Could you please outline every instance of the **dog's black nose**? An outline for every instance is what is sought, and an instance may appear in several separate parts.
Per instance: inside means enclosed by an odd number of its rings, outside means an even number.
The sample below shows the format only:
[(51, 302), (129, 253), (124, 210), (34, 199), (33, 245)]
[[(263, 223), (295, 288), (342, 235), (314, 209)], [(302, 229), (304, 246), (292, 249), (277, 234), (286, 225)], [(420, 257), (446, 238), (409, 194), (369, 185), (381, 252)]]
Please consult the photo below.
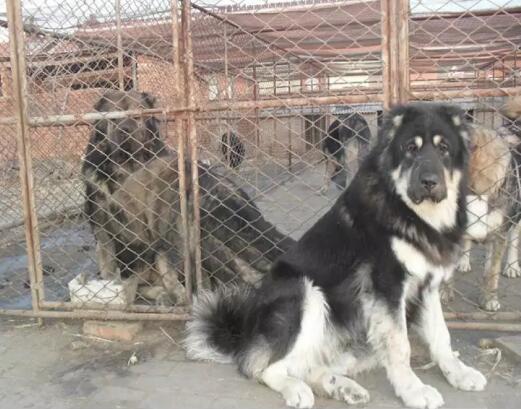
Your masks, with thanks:
[(439, 178), (436, 174), (430, 173), (432, 174), (426, 174), (421, 177), (421, 182), (423, 186), (426, 190), (431, 191), (439, 184)]

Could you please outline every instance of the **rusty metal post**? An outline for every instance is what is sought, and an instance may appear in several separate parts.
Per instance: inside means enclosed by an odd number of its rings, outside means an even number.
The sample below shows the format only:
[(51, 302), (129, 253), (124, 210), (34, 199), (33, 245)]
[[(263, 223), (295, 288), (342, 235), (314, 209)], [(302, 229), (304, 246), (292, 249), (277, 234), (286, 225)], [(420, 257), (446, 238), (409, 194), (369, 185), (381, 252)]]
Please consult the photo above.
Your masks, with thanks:
[(118, 71), (118, 81), (120, 90), (124, 90), (124, 72), (123, 49), (122, 41), (121, 18), (121, 0), (115, 0), (116, 27), (117, 33), (117, 49)]
[(391, 32), (389, 11), (390, 5), (389, 6), (390, 0), (381, 0), (381, 41), (382, 74), (383, 88), (383, 104), (384, 110), (388, 110), (391, 107), (393, 98), (391, 83), (391, 69), (390, 44)]
[[(226, 102), (230, 102), (231, 98), (229, 75), (228, 49), (227, 24), (224, 24), (223, 29), (224, 33), (224, 72), (225, 79), (224, 81)], [(227, 153), (225, 159), (229, 166), (232, 152), (231, 151), (231, 139), (230, 135), (231, 131), (230, 120), (230, 111), (229, 109), (225, 111), (226, 135), (226, 143), (228, 146)]]
[[(255, 106), (254, 110), (255, 122), (255, 143), (257, 150), (260, 149), (260, 129), (259, 108)], [(254, 64), (253, 67), (253, 78), (254, 82), (253, 95), (253, 100), (256, 102), (258, 98), (259, 94), (258, 82), (257, 77), (257, 73), (256, 64)]]
[[(175, 131), (177, 139), (179, 186), (180, 207), (182, 223), (183, 245), (183, 260), (184, 266), (185, 284), (187, 299), (190, 303), (192, 299), (192, 250), (190, 245), (188, 205), (186, 183), (186, 155), (185, 151), (186, 143), (186, 138), (181, 117), (178, 115), (175, 120)], [(178, 0), (171, 0), (172, 27), (172, 57), (174, 68), (174, 77), (175, 101), (179, 104), (184, 104), (183, 72), (181, 58), (181, 43), (179, 21), (179, 13)]]
[(28, 92), (26, 76), (26, 70), (23, 25), (20, 0), (12, 0), (7, 2), (7, 8), (11, 66), (13, 78), (13, 88), (15, 107), (17, 136), (17, 149), (20, 166), (20, 179), (21, 183), (28, 262), (28, 267), (31, 290), (33, 312), (37, 314), (40, 310), (40, 305), (44, 298), (43, 276), (40, 249), (37, 215), (35, 202), (33, 174), (31, 155), (31, 144), (28, 120)]
[(410, 93), (410, 77), (409, 54), (409, 0), (397, 0), (396, 21), (398, 53), (397, 69), (396, 71), (398, 75), (398, 86), (397, 103), (404, 103), (408, 102)]
[(382, 72), (384, 103), (384, 109), (388, 109), (394, 104), (407, 102), (409, 98), (410, 89), (409, 70), (409, 33), (408, 29), (409, 17), (409, 9), (408, 0), (381, 0), (381, 12), (382, 16), (381, 23), (382, 40), (381, 44), (382, 62)]
[(291, 173), (292, 169), (292, 120), (292, 116), (288, 117), (288, 169)]
[[(198, 291), (202, 289), (202, 281), (203, 283), (202, 271), (200, 231), (200, 196), (199, 185), (198, 162), (198, 144), (194, 113), (190, 110), (188, 114), (187, 126), (190, 145), (190, 150), (193, 202), (193, 209), (192, 242), (195, 243), (194, 253), (195, 263), (195, 276)], [(195, 106), (196, 98), (195, 93), (196, 79), (194, 73), (194, 67), (191, 30), (191, 0), (182, 0), (182, 23), (181, 27), (182, 31), (181, 36), (184, 44), (185, 102), (187, 106)]]

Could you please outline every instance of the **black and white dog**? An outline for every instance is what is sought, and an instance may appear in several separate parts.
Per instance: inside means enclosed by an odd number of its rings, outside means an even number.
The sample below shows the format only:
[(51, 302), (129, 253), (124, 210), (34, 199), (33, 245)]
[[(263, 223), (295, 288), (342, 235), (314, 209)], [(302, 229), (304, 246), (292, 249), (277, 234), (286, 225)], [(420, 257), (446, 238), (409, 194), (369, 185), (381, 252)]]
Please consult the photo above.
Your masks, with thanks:
[(347, 376), (382, 365), (396, 393), (408, 407), (433, 409), (444, 405), (443, 397), (436, 389), (423, 383), (411, 369), (408, 329), (416, 330), (429, 349), (432, 358), (451, 385), (462, 390), (482, 391), (488, 382), (480, 372), (465, 365), (452, 350), (449, 332), (445, 323), (439, 297), (439, 284), (451, 276), (460, 256), (463, 233), (466, 225), (467, 145), (468, 130), (460, 110), (452, 106), (431, 104), (412, 104), (393, 109), (384, 121), (377, 145), (367, 157), (354, 179), (332, 208), (286, 253), (275, 262), (271, 275), (259, 289), (227, 288), (200, 296), (195, 303), (192, 320), (188, 323), (185, 344), (189, 358), (236, 363), (243, 374), (256, 379), (283, 395), (287, 405), (299, 408), (311, 408), (314, 403), (314, 393), (354, 404), (368, 402), (369, 392)]

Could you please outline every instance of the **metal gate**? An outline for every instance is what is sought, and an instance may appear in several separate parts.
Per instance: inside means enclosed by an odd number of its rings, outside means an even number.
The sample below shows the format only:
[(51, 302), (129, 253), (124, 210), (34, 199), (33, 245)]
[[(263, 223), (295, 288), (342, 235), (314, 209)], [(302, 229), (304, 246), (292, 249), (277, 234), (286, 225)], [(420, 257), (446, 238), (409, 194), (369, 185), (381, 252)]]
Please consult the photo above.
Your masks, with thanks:
[[(320, 145), (337, 119), (348, 128), (355, 113), (364, 119), (370, 138), (346, 145), (345, 178), (348, 182), (376, 135), (382, 111), (396, 103), (417, 100), (451, 101), (465, 108), (474, 122), (496, 132), (505, 120), (501, 110), (509, 96), (520, 95), (521, 1), (486, 2), (402, 0), (305, 0), (278, 2), (255, 0), (174, 1), (166, 0), (137, 0), (44, 2), (9, 0), (5, 20), (0, 20), (6, 37), (0, 45), (1, 72), (0, 163), (1, 180), (0, 217), (0, 313), (31, 316), (124, 319), (186, 319), (193, 293), (220, 283), (257, 280), (284, 246), (284, 239), (295, 240), (333, 203), (340, 193), (326, 172)], [(85, 177), (80, 170), (88, 142), (102, 120), (132, 135), (123, 124), (127, 118), (139, 124), (153, 118), (159, 121), (158, 133), (173, 155), (169, 160), (177, 179), (165, 188), (176, 209), (163, 222), (175, 224), (176, 250), (174, 268), (184, 293), (171, 302), (137, 293), (133, 303), (93, 305), (73, 299), (75, 289), (83, 290), (100, 269), (95, 240), (85, 210)], [(521, 315), (521, 279), (501, 277), (499, 287), (501, 310), (492, 312), (482, 310), (479, 297), (485, 252), (479, 245), (472, 250), (471, 272), (456, 274), (456, 297), (445, 310), (454, 327), (501, 330), (519, 328)], [(144, 263), (138, 288), (159, 287), (152, 277), (160, 272), (161, 263), (147, 259), (152, 244), (141, 254), (132, 254), (133, 261)], [(94, 108), (107, 91), (121, 91), (135, 100), (106, 109)], [(157, 185), (146, 199), (163, 212)], [(259, 215), (266, 230), (260, 231), (255, 221), (242, 214), (244, 208)], [(152, 97), (149, 106), (136, 96), (144, 92)], [(122, 235), (134, 228), (128, 224), (117, 226)]]

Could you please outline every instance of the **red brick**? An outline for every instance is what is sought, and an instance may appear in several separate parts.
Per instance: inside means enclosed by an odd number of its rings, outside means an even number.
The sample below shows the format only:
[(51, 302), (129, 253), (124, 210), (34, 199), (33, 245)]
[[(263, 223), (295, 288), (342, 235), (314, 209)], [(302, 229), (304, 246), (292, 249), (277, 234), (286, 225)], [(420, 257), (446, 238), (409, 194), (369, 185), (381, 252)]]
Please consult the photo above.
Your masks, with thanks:
[(142, 328), (143, 326), (141, 322), (95, 321), (85, 321), (83, 325), (83, 334), (111, 340), (124, 341), (131, 341)]

